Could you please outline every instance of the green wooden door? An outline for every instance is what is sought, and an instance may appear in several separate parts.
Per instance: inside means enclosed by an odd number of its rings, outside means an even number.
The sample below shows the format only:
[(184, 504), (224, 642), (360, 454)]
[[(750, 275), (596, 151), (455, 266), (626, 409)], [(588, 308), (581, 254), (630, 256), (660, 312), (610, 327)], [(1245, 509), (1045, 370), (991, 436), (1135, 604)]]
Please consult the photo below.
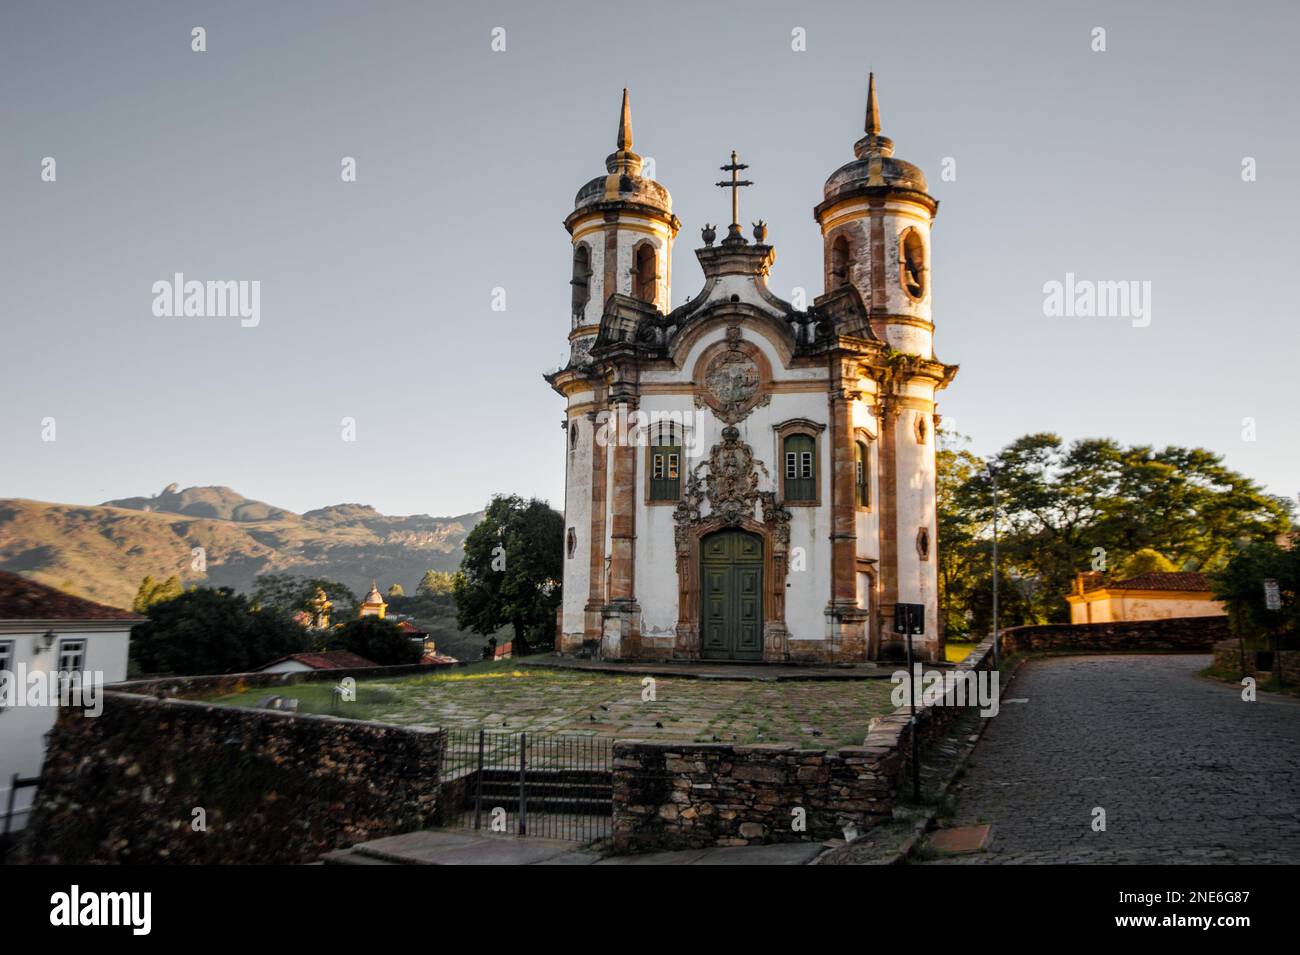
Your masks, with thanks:
[(761, 660), (763, 648), (762, 589), (763, 567), (763, 541), (756, 535), (737, 530), (718, 531), (703, 539), (701, 549), (701, 657), (706, 659)]

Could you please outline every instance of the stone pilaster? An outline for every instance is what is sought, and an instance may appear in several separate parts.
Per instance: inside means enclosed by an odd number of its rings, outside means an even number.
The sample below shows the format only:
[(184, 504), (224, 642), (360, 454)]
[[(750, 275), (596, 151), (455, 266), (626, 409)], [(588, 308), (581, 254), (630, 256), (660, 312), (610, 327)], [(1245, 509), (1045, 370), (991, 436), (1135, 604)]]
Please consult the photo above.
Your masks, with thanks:
[(853, 436), (853, 403), (856, 397), (856, 372), (852, 362), (833, 356), (830, 369), (829, 421), (830, 490), (831, 594), (827, 608), (832, 658), (853, 661), (866, 660), (866, 613), (858, 606), (856, 573), (857, 551), (855, 483), (856, 465)]

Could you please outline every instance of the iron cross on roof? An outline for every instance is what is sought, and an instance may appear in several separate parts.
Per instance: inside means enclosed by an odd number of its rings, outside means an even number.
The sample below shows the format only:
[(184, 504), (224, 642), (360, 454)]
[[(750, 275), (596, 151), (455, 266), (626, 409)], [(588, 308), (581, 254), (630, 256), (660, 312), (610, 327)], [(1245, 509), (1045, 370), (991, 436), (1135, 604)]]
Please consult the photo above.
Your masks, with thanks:
[(737, 173), (741, 170), (749, 168), (747, 164), (739, 163), (736, 151), (732, 150), (730, 163), (719, 168), (723, 171), (729, 171), (731, 175), (730, 181), (722, 181), (715, 184), (716, 186), (731, 189), (732, 219), (729, 229), (728, 238), (740, 238), (740, 231), (738, 209), (738, 188), (754, 185), (752, 181), (746, 180), (738, 180)]

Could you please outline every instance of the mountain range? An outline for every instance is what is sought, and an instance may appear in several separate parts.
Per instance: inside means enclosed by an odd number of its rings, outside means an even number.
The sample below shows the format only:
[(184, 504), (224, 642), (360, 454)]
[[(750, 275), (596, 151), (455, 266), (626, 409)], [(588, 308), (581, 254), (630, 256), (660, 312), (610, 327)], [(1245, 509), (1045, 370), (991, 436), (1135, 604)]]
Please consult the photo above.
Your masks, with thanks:
[[(450, 517), (384, 515), (366, 504), (338, 504), (300, 514), (246, 497), (225, 486), (178, 488), (174, 483), (152, 497), (129, 497), (92, 505), (61, 504), (22, 499), (0, 499), (0, 568), (115, 607), (129, 607), (144, 576), (163, 579), (176, 574), (184, 585), (230, 586), (245, 593), (254, 587), (255, 577), (269, 572), (336, 579), (361, 596), (375, 579), (384, 591), (395, 582), (412, 594), (427, 569), (454, 571), (459, 565), (464, 537), (484, 515), (479, 512)], [(204, 569), (195, 569), (195, 548), (202, 548)]]

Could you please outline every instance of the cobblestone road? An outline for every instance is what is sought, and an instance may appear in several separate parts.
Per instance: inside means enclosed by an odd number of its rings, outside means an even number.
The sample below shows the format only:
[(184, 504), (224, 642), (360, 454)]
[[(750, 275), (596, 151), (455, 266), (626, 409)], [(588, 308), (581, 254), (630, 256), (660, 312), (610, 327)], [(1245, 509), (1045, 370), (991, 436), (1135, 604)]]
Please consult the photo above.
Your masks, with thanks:
[[(960, 864), (1300, 862), (1300, 702), (1263, 695), (1254, 703), (1241, 702), (1239, 689), (1205, 682), (1194, 674), (1209, 664), (1209, 656), (1128, 655), (1040, 659), (1025, 664), (1005, 694), (1001, 711), (981, 740), (960, 793), (952, 825), (991, 823), (993, 834), (989, 852), (931, 861)], [(1106, 832), (1092, 831), (1094, 806), (1106, 811)]]

